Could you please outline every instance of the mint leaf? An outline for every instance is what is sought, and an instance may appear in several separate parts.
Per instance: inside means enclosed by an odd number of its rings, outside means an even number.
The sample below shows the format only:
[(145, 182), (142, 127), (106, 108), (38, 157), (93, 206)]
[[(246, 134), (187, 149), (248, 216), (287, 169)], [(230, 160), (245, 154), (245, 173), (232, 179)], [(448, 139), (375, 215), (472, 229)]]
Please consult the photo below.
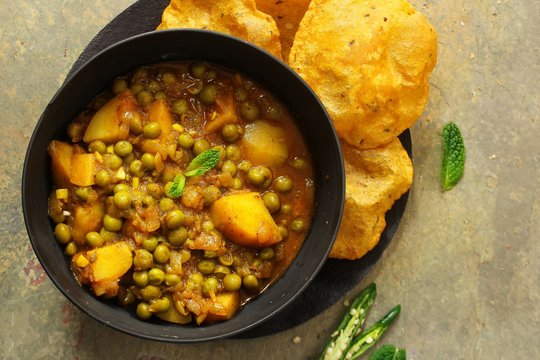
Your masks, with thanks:
[(168, 193), (173, 198), (177, 198), (182, 195), (185, 185), (186, 181), (186, 177), (185, 176), (180, 174), (181, 175), (176, 175), (173, 180), (173, 184), (170, 189)]
[(442, 136), (443, 150), (441, 172), (441, 187), (443, 191), (451, 190), (459, 181), (462, 177), (464, 172), (465, 154), (465, 148), (462, 136), (460, 131), (456, 124), (452, 123), (448, 123), (443, 129)]
[(400, 349), (393, 345), (384, 345), (372, 353), (369, 360), (406, 360), (406, 353), (405, 349)]
[(187, 177), (197, 176), (201, 176), (216, 166), (219, 162), (221, 158), (221, 154), (220, 150), (214, 149), (210, 149), (201, 153), (194, 158), (188, 166), (184, 175)]

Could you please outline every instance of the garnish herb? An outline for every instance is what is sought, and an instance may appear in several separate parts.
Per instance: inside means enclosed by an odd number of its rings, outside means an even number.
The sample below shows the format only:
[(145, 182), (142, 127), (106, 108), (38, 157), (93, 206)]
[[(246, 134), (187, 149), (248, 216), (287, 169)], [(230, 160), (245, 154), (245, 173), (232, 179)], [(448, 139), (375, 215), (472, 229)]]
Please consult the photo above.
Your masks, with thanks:
[(443, 191), (451, 190), (459, 181), (462, 177), (464, 172), (465, 154), (465, 148), (462, 136), (460, 131), (456, 124), (452, 123), (448, 123), (443, 129), (442, 134), (443, 151), (441, 173), (441, 187)]
[(185, 177), (197, 176), (201, 176), (216, 166), (219, 162), (221, 158), (221, 154), (219, 150), (215, 149), (210, 149), (203, 152), (198, 155), (191, 161), (186, 170)]
[(405, 349), (400, 349), (393, 345), (389, 344), (388, 345), (384, 345), (372, 353), (369, 360), (406, 360), (406, 353)]

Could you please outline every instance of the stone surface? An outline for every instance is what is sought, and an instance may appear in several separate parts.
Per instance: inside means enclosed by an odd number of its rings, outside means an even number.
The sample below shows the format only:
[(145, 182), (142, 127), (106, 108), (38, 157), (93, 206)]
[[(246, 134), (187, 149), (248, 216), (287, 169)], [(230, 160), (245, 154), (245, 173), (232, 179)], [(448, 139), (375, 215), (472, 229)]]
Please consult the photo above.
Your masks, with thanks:
[[(371, 281), (378, 283), (379, 297), (368, 321), (374, 321), (395, 303), (402, 303), (402, 315), (383, 341), (407, 348), (410, 359), (538, 359), (540, 331), (540, 247), (537, 242), (540, 225), (540, 192), (536, 186), (540, 171), (539, 115), (540, 51), (538, 46), (540, 1), (472, 0), (413, 0), (413, 4), (428, 16), (439, 33), (439, 63), (433, 75), (429, 106), (413, 130), (415, 180), (406, 212), (395, 238), (372, 272), (349, 296), (354, 295)], [(34, 2), (22, 1), (0, 1), (0, 117), (2, 131), (0, 193), (3, 210), (0, 214), (0, 304), (0, 358), (5, 359), (222, 359), (315, 359), (346, 308), (340, 302), (315, 318), (290, 330), (270, 336), (251, 340), (223, 340), (208, 344), (174, 345), (136, 339), (113, 330), (89, 318), (71, 305), (46, 277), (31, 248), (25, 231), (20, 202), (20, 183), (24, 153), (36, 121), (82, 50), (101, 28), (133, 1), (125, 0), (88, 2), (83, 0)], [(448, 121), (455, 121), (462, 130), (468, 150), (466, 172), (462, 182), (452, 191), (441, 194), (438, 184), (441, 127)]]

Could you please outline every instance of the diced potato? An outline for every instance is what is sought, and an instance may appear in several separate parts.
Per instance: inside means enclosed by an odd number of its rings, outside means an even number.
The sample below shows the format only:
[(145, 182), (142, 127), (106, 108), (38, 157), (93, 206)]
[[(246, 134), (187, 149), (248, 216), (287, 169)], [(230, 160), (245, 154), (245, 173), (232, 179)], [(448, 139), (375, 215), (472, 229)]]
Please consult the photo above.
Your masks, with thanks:
[(51, 158), (51, 168), (54, 185), (58, 188), (66, 188), (72, 186), (70, 180), (72, 165), (73, 147), (69, 144), (61, 141), (53, 140), (48, 147), (48, 152)]
[(192, 321), (192, 318), (191, 313), (186, 314), (188, 315), (183, 315), (176, 310), (174, 306), (170, 306), (168, 310), (164, 312), (161, 312), (155, 313), (155, 316), (163, 320), (174, 323), (181, 324), (186, 324)]
[(72, 236), (77, 243), (82, 244), (85, 242), (85, 237), (88, 232), (95, 231), (99, 231), (102, 225), (102, 221), (104, 214), (104, 206), (100, 201), (88, 204), (76, 205), (73, 213)]
[(216, 114), (215, 118), (206, 122), (204, 129), (207, 133), (211, 133), (220, 130), (224, 125), (233, 123), (237, 123), (239, 119), (236, 112), (235, 102), (232, 93), (225, 97), (225, 93), (224, 96), (218, 96), (216, 99)]
[(215, 300), (210, 306), (209, 311), (204, 321), (206, 323), (210, 323), (227, 320), (231, 318), (235, 314), (238, 309), (240, 305), (240, 297), (238, 292), (228, 292), (224, 293), (217, 294)]
[(72, 184), (79, 186), (90, 186), (95, 184), (94, 176), (95, 174), (95, 158), (93, 154), (76, 154), (72, 156), (71, 165), (71, 169), (70, 180)]
[(98, 110), (89, 123), (83, 138), (84, 142), (89, 143), (95, 140), (101, 140), (107, 143), (114, 143), (120, 140), (128, 139), (129, 131), (129, 124), (122, 114), (136, 110), (136, 101), (130, 91), (124, 91), (109, 101), (99, 110)]
[(221, 198), (214, 202), (210, 208), (210, 213), (215, 226), (234, 243), (242, 246), (253, 247), (264, 247), (272, 245), (282, 240), (282, 237), (274, 220), (265, 206), (260, 194), (255, 192), (245, 192), (241, 193), (235, 193)]
[(113, 281), (118, 279), (130, 269), (132, 265), (132, 253), (128, 244), (124, 241), (120, 241), (112, 244), (97, 248), (88, 252), (88, 256), (95, 259), (90, 265), (92, 272), (92, 281), (94, 282)]
[(164, 137), (172, 131), (172, 126), (174, 122), (172, 115), (167, 104), (164, 100), (155, 100), (151, 105), (148, 111), (148, 122), (156, 122), (160, 124), (161, 129), (161, 133), (160, 138)]
[(287, 137), (284, 129), (280, 126), (270, 122), (269, 121), (256, 121), (246, 126), (244, 136), (240, 143), (244, 151), (245, 158), (255, 165), (277, 166), (285, 163), (289, 155), (288, 145), (286, 142)]

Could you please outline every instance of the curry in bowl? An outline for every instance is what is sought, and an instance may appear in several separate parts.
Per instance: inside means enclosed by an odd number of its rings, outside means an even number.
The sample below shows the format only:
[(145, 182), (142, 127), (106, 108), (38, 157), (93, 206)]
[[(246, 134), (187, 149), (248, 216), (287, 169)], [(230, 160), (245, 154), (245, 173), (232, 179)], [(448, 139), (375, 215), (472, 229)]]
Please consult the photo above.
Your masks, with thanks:
[(122, 77), (116, 78), (108, 89), (96, 97), (67, 127), (66, 138), (53, 140), (48, 146), (54, 186), (49, 196), (48, 211), (54, 223), (54, 235), (71, 259), (72, 271), (77, 280), (99, 297), (114, 298), (123, 306), (134, 311), (141, 320), (155, 317), (178, 324), (219, 322), (231, 318), (242, 305), (259, 294), (280, 277), (295, 258), (308, 232), (314, 207), (315, 187), (311, 156), (304, 140), (287, 109), (265, 88), (240, 73), (204, 62), (178, 61), (141, 67)]

